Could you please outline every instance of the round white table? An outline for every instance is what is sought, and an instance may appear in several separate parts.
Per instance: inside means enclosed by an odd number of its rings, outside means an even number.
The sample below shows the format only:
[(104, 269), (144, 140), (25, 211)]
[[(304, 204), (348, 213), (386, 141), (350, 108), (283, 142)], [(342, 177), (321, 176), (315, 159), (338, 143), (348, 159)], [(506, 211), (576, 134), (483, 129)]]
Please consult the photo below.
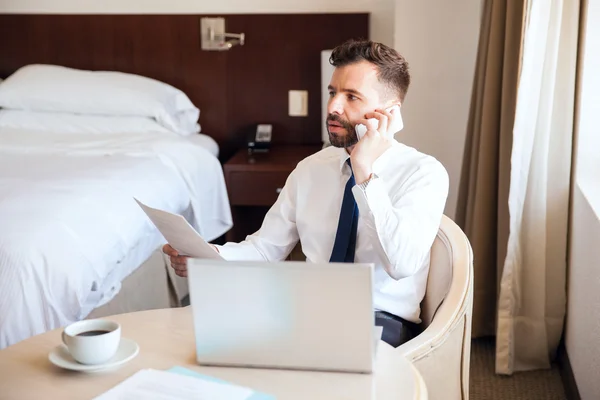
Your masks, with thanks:
[(249, 368), (209, 367), (199, 366), (196, 361), (191, 308), (164, 309), (117, 315), (105, 318), (121, 323), (122, 336), (136, 341), (141, 349), (134, 359), (116, 369), (87, 373), (64, 370), (53, 365), (48, 359), (49, 352), (61, 343), (61, 328), (25, 340), (0, 351), (0, 399), (90, 399), (103, 393), (142, 369), (149, 368), (165, 370), (178, 365), (186, 368), (275, 396), (277, 400), (294, 399), (360, 400), (379, 399), (427, 399), (427, 393), (424, 382), (415, 367), (385, 342), (379, 343), (375, 372), (371, 374), (297, 371)]

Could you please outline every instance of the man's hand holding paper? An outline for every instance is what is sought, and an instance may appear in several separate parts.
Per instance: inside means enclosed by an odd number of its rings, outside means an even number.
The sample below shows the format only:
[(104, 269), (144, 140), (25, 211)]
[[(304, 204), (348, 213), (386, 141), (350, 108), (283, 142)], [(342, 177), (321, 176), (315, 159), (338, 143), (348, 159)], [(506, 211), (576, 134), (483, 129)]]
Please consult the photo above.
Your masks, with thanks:
[[(188, 256), (181, 255), (169, 244), (165, 244), (162, 249), (165, 254), (169, 256), (171, 264), (176, 274), (181, 277), (187, 277), (187, 262)], [(218, 253), (217, 248), (211, 244), (209, 245), (213, 247), (214, 251)]]
[(135, 199), (138, 204), (158, 229), (168, 242), (163, 248), (163, 252), (169, 256), (172, 265), (177, 275), (183, 277), (187, 277), (187, 257), (216, 259), (223, 260), (215, 246), (205, 241), (187, 221), (183, 216), (156, 209), (148, 206)]

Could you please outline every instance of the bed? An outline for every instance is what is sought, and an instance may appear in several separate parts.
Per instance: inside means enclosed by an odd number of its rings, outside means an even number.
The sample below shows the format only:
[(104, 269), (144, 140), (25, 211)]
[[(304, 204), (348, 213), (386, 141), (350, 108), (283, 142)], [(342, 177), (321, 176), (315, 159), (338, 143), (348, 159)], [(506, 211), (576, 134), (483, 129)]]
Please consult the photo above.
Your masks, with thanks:
[(52, 66), (37, 65), (23, 68), (0, 84), (0, 349), (26, 338), (84, 318), (177, 305), (187, 291), (185, 281), (174, 277), (161, 250), (164, 239), (135, 202), (135, 198), (153, 207), (184, 215), (205, 239), (210, 241), (223, 235), (233, 225), (216, 142), (200, 131), (199, 112), (180, 91), (164, 83), (120, 73), (95, 73)]

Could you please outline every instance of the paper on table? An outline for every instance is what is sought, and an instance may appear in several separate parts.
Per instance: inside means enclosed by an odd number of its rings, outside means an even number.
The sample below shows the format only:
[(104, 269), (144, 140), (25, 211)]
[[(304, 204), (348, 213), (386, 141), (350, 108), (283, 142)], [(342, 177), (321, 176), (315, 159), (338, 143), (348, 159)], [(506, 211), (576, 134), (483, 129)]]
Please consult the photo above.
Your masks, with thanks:
[(150, 207), (135, 199), (135, 200), (172, 247), (182, 255), (198, 258), (222, 260), (224, 259), (215, 251), (211, 245), (207, 243), (187, 221), (183, 216)]
[(146, 400), (160, 400), (164, 399), (179, 400), (246, 400), (254, 393), (252, 389), (243, 387), (205, 380), (201, 380), (194, 377), (151, 369), (140, 370), (140, 371), (93, 400), (101, 400), (131, 399)]
[[(168, 371), (174, 373), (180, 374), (193, 377), (197, 379), (201, 379), (224, 384), (231, 385), (231, 383), (227, 381), (211, 376), (200, 374), (192, 370), (179, 366), (175, 366), (167, 370)], [(254, 391), (251, 396), (248, 400), (275, 400), (274, 396), (265, 393)]]

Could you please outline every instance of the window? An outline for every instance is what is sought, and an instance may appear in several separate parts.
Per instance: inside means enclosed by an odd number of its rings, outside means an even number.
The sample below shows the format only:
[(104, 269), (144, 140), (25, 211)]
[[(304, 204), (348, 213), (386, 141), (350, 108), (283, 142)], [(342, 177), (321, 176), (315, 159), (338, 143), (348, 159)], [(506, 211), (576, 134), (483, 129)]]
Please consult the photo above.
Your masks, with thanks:
[(582, 22), (582, 34), (583, 39), (579, 61), (579, 87), (577, 124), (578, 132), (575, 155), (576, 183), (590, 203), (596, 214), (600, 219), (600, 73), (600, 54), (598, 50), (600, 46), (600, 3), (592, 1), (582, 2), (582, 7), (588, 8), (583, 12), (586, 16)]

